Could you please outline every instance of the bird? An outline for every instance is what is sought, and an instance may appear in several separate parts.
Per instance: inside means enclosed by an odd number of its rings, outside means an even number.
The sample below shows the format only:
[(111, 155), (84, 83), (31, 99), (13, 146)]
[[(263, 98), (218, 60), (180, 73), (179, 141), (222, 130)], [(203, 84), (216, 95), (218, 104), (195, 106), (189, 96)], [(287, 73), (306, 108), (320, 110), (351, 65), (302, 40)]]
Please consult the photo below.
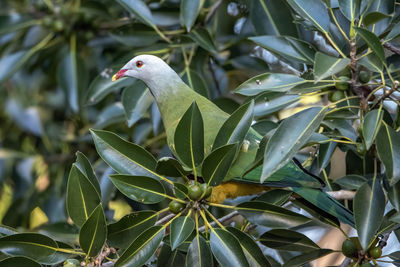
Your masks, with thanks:
[[(222, 110), (209, 99), (199, 94), (187, 85), (175, 71), (163, 60), (156, 56), (143, 54), (135, 57), (128, 62), (112, 77), (112, 82), (124, 77), (136, 78), (144, 82), (148, 87), (158, 106), (166, 133), (168, 146), (174, 155), (176, 155), (174, 139), (175, 131), (180, 120), (192, 103), (196, 102), (202, 116), (204, 125), (204, 139), (205, 155), (209, 154), (213, 148), (213, 144), (219, 130), (230, 115)], [(321, 188), (321, 183), (314, 180), (320, 178), (308, 172), (296, 162), (291, 161), (260, 184), (261, 168), (262, 166), (247, 172), (254, 163), (262, 137), (257, 131), (250, 127), (236, 160), (227, 174), (224, 181), (215, 192), (220, 192), (220, 197), (215, 197), (215, 201), (222, 201), (224, 197), (234, 197), (265, 191), (268, 186), (297, 188), (296, 194), (310, 194), (309, 190)], [(339, 209), (345, 208), (337, 201), (326, 196), (331, 205), (339, 205)], [(328, 214), (332, 209), (325, 206), (321, 209), (327, 209)], [(315, 200), (313, 204), (318, 206), (320, 201)], [(350, 221), (352, 216), (347, 214), (346, 218)], [(308, 189), (303, 191), (307, 184)], [(230, 190), (235, 192), (225, 192)]]

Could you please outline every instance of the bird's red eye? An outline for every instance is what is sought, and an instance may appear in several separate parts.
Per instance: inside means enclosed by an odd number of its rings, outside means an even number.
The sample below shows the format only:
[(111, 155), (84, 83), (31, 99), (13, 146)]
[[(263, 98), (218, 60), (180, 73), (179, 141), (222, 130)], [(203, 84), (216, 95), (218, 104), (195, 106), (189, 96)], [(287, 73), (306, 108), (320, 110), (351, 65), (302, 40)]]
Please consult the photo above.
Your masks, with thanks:
[(139, 68), (143, 66), (143, 61), (137, 61), (136, 64), (137, 67)]

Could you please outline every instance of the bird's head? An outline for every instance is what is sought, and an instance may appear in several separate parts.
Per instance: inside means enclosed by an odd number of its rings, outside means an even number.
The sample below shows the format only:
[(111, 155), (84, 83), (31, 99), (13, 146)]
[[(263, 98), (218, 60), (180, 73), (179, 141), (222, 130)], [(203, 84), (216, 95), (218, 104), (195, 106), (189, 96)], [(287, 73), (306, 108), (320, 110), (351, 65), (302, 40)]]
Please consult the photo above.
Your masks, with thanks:
[(145, 81), (147, 81), (152, 78), (157, 71), (166, 67), (169, 68), (169, 67), (163, 60), (158, 57), (151, 55), (139, 55), (132, 59), (124, 66), (112, 77), (112, 81), (115, 81), (123, 77), (131, 77), (139, 79)]

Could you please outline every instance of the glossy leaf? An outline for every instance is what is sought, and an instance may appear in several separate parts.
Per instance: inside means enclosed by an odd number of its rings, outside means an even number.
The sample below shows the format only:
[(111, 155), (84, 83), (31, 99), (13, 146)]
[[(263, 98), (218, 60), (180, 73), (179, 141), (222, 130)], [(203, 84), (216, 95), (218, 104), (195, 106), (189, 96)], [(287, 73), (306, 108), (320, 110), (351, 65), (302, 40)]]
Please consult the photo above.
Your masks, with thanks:
[(295, 75), (289, 74), (265, 73), (254, 77), (248, 80), (235, 89), (235, 92), (243, 95), (250, 96), (256, 95), (262, 92), (285, 92), (297, 85), (305, 82), (305, 80)]
[(385, 167), (387, 176), (390, 180), (390, 185), (396, 184), (400, 179), (400, 150), (398, 149), (400, 146), (400, 133), (396, 132), (395, 130), (385, 123), (382, 123), (380, 129), (376, 138), (376, 146), (379, 157), (383, 163)]
[(144, 83), (140, 82), (136, 82), (131, 86), (125, 88), (122, 94), (122, 103), (124, 108), (126, 119), (127, 119), (128, 127), (132, 127), (136, 122), (143, 118), (145, 114), (154, 100), (154, 99), (150, 92), (147, 88)]
[(188, 109), (182, 117), (178, 124), (176, 129), (174, 138), (175, 144), (175, 149), (179, 157), (186, 166), (194, 168), (202, 162), (204, 155), (204, 132), (203, 119), (200, 111), (196, 103), (194, 102)]
[(96, 123), (95, 123), (94, 127), (98, 129), (101, 129), (114, 124), (121, 124), (125, 119), (125, 114), (124, 109), (121, 103), (122, 102), (116, 102), (106, 107), (98, 114)]
[(191, 29), (194, 24), (199, 13), (204, 3), (204, 0), (182, 0), (180, 6), (180, 19), (182, 26), (184, 26), (189, 33)]
[(147, 262), (157, 249), (161, 242), (164, 236), (165, 228), (161, 226), (153, 226), (138, 236), (119, 258), (116, 262), (114, 266), (119, 267), (141, 266)]
[(190, 172), (184, 170), (182, 166), (176, 159), (169, 157), (162, 157), (157, 161), (156, 172), (162, 175), (173, 177), (180, 177), (189, 174)]
[(100, 195), (96, 188), (82, 170), (75, 163), (71, 169), (68, 180), (67, 189), (66, 204), (67, 210), (69, 215), (76, 225), (82, 226), (96, 207), (97, 207), (100, 202)]
[(264, 202), (275, 205), (280, 206), (283, 204), (291, 197), (292, 193), (291, 191), (280, 189), (273, 189), (262, 194), (254, 200)]
[(116, 69), (112, 69), (109, 74), (99, 74), (90, 84), (86, 98), (86, 102), (89, 104), (95, 104), (101, 101), (106, 96), (112, 92), (115, 92), (131, 84), (134, 81), (130, 78), (123, 77), (113, 82), (111, 79), (111, 72)]
[(270, 51), (276, 55), (283, 58), (297, 62), (311, 64), (313, 62), (315, 51), (310, 44), (295, 38), (278, 36), (257, 36), (255, 37), (250, 37), (249, 39), (254, 42), (258, 45)]
[(110, 132), (99, 130), (91, 130), (92, 137), (96, 146), (97, 151), (104, 161), (116, 171), (123, 174), (142, 175), (157, 178), (158, 176), (155, 172), (156, 162), (155, 158), (151, 154), (141, 147), (137, 145), (124, 140), (115, 134)]
[(262, 93), (255, 97), (254, 116), (266, 116), (274, 113), (283, 109), (288, 106), (297, 102), (301, 99), (299, 95), (292, 95), (279, 93), (275, 93), (265, 92), (267, 93)]
[(315, 53), (315, 61), (314, 70), (315, 82), (318, 82), (323, 79), (341, 71), (342, 70), (348, 65), (350, 64), (350, 59), (346, 58), (338, 58), (330, 56), (327, 55), (320, 52)]
[(50, 256), (55, 254), (57, 252), (58, 246), (56, 242), (52, 239), (46, 236), (40, 234), (34, 233), (21, 233), (7, 236), (0, 238), (0, 251), (6, 255), (15, 256), (23, 256), (28, 257), (40, 263), (49, 263), (45, 259)]
[(357, 18), (359, 14), (360, 8), (360, 4), (361, 0), (338, 0), (339, 8), (340, 10), (346, 18), (350, 21), (354, 23), (355, 18)]
[(323, 3), (323, 1), (317, 0), (287, 0), (290, 5), (300, 16), (309, 21), (319, 30), (323, 32), (329, 32), (329, 28), (330, 20), (328, 12), (326, 7)]
[(153, 28), (156, 28), (156, 26), (152, 15), (150, 10), (144, 2), (140, 0), (136, 0), (132, 1), (128, 0), (117, 0), (118, 3), (131, 13), (139, 20), (143, 23)]
[(302, 234), (295, 231), (283, 229), (273, 229), (261, 235), (260, 240), (262, 244), (270, 248), (278, 250), (293, 251), (298, 251), (305, 252), (317, 249), (320, 247), (306, 236)]
[(373, 33), (363, 28), (355, 27), (355, 30), (367, 44), (371, 49), (378, 57), (382, 62), (386, 62), (384, 50), (382, 46), (378, 37)]
[(79, 236), (79, 243), (83, 251), (85, 251), (88, 256), (93, 257), (99, 254), (102, 249), (107, 237), (107, 228), (106, 221), (102, 205), (100, 203), (96, 208), (91, 214), (87, 221), (83, 225), (80, 231)]
[(160, 251), (157, 257), (157, 267), (169, 267), (184, 266), (185, 262), (185, 257), (183, 253), (178, 250), (172, 251), (170, 246), (168, 244), (164, 243), (162, 246)]
[(237, 109), (224, 123), (221, 127), (216, 137), (213, 145), (213, 149), (215, 149), (225, 145), (230, 144), (237, 143), (240, 147), (246, 135), (249, 130), (253, 120), (254, 101), (250, 101)]
[(7, 258), (0, 261), (0, 266), (5, 267), (39, 267), (43, 266), (33, 260), (26, 257), (9, 257), (11, 258)]
[(111, 246), (119, 248), (124, 248), (128, 247), (133, 240), (147, 229), (154, 225), (156, 222), (158, 217), (154, 211), (138, 211), (127, 215), (122, 218), (117, 222), (108, 225), (108, 235), (107, 239)]
[(174, 195), (178, 198), (183, 200), (189, 198), (188, 193), (188, 187), (186, 185), (179, 183), (175, 182), (174, 185), (173, 192), (174, 190)]
[(290, 90), (290, 93), (297, 94), (304, 94), (321, 90), (321, 89), (328, 88), (332, 86), (334, 86), (335, 83), (333, 81), (331, 82), (318, 82), (316, 83), (312, 81), (313, 82), (308, 82), (297, 85)]
[[(251, 1), (250, 18), (255, 29), (258, 35), (280, 35), (284, 36), (288, 35), (296, 37), (298, 33), (295, 25), (291, 22), (292, 16), (291, 11), (287, 4), (282, 1), (264, 0)], [(282, 20), (283, 16), (284, 18), (291, 18), (286, 20)]]
[(223, 180), (228, 172), (235, 157), (237, 149), (237, 144), (229, 144), (218, 148), (210, 153), (205, 159), (202, 166), (202, 175), (208, 185), (213, 186), (219, 185)]
[(250, 266), (255, 267), (257, 266), (262, 267), (267, 267), (271, 266), (271, 265), (265, 256), (260, 248), (257, 244), (249, 235), (242, 231), (236, 228), (232, 227), (228, 227), (227, 230), (236, 237), (240, 244), (241, 244), (243, 251)]
[(306, 223), (310, 221), (310, 219), (304, 216), (278, 206), (258, 201), (252, 201), (250, 202), (244, 202), (238, 205), (237, 209), (239, 213), (251, 222), (255, 224), (261, 225), (272, 228), (288, 228), (298, 226)]
[(90, 182), (96, 190), (99, 196), (101, 196), (101, 192), (99, 182), (91, 165), (91, 164), (87, 158), (84, 154), (78, 151), (76, 154), (76, 161), (74, 164), (79, 170)]
[(229, 232), (225, 230), (219, 228), (215, 228), (211, 233), (210, 240), (210, 244), (212, 252), (215, 257), (220, 265), (224, 267), (227, 266), (244, 267), (249, 266), (244, 253), (238, 240)]
[(385, 41), (389, 41), (396, 38), (400, 35), (400, 22), (399, 22), (395, 24), (387, 36), (386, 35)]
[(366, 114), (364, 119), (362, 128), (363, 130), (363, 135), (365, 142), (365, 143), (367, 150), (369, 150), (375, 140), (376, 136), (377, 135), (380, 128), (383, 116), (383, 110), (381, 109), (376, 109), (371, 111)]
[(149, 177), (141, 176), (119, 175), (111, 175), (110, 178), (118, 190), (129, 198), (133, 200), (138, 201), (142, 203), (147, 204), (157, 203), (163, 200), (165, 196), (165, 190), (162, 184), (157, 180), (153, 178)]
[(209, 33), (205, 28), (197, 28), (199, 29), (192, 30), (189, 35), (189, 37), (199, 45), (199, 46), (213, 54), (217, 54), (217, 50), (214, 43), (212, 38)]
[(381, 13), (382, 12), (370, 12), (372, 13), (368, 13), (363, 20), (363, 24), (367, 27), (371, 25), (375, 24), (380, 21), (386, 18), (391, 17), (389, 15)]
[(213, 259), (210, 247), (206, 240), (200, 235), (197, 235), (192, 241), (190, 245), (187, 253), (185, 266), (188, 267), (213, 267)]
[(383, 191), (378, 180), (374, 179), (371, 183), (366, 183), (358, 189), (354, 198), (353, 206), (354, 214), (355, 224), (360, 242), (364, 250), (368, 248), (369, 244), (373, 241), (381, 223), (383, 218), (385, 207), (385, 196)]
[(334, 250), (326, 249), (318, 249), (320, 250), (316, 250), (308, 252), (292, 258), (283, 264), (282, 267), (294, 267), (301, 266), (316, 259), (323, 257), (327, 255), (335, 252)]
[(340, 178), (334, 181), (341, 186), (345, 189), (352, 190), (356, 190), (362, 186), (367, 180), (364, 176), (356, 175), (347, 175), (345, 176)]
[(195, 225), (194, 221), (191, 217), (187, 215), (187, 216), (174, 219), (172, 223), (171, 222), (170, 233), (170, 237), (171, 249), (174, 250), (184, 242), (192, 233), (194, 229)]
[(307, 141), (311, 135), (319, 126), (327, 110), (325, 108), (317, 107), (313, 107), (297, 113), (284, 120), (278, 127), (267, 143), (264, 156), (264, 162), (261, 179), (262, 182), (266, 180), (269, 176), (282, 167), (290, 160)]

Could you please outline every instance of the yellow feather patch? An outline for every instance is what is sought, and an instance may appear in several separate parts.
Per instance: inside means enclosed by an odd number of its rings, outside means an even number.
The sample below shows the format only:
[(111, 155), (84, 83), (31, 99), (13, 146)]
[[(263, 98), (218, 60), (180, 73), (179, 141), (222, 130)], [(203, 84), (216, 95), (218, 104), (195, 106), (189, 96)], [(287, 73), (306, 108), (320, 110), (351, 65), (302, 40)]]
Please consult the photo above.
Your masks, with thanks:
[(213, 203), (221, 203), (225, 201), (225, 199), (229, 198), (233, 199), (237, 197), (256, 194), (261, 192), (270, 190), (270, 188), (265, 186), (259, 185), (247, 184), (238, 182), (234, 182), (230, 181), (231, 182), (226, 182), (219, 185), (213, 188), (212, 193), (209, 200)]

